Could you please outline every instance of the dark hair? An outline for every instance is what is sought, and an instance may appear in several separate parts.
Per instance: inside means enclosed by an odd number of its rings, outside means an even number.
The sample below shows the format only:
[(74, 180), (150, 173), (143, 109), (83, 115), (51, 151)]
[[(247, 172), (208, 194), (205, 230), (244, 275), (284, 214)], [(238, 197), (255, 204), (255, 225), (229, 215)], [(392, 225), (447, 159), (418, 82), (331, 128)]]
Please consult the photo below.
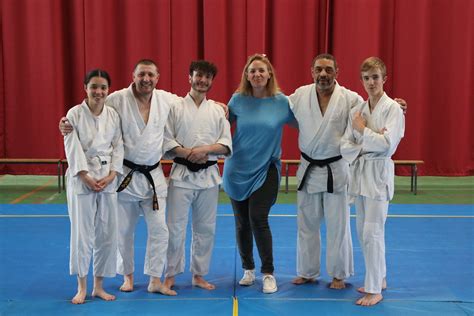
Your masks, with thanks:
[(87, 85), (92, 78), (95, 77), (100, 77), (106, 79), (109, 87), (111, 86), (111, 80), (109, 75), (106, 71), (99, 69), (92, 69), (94, 70), (89, 71), (84, 78), (84, 85), (88, 86)]
[(213, 79), (217, 74), (217, 68), (213, 63), (203, 60), (195, 60), (197, 61), (192, 61), (189, 68), (189, 72), (190, 76), (192, 76), (194, 71), (200, 71), (204, 73), (205, 74), (209, 74), (213, 76)]
[(156, 62), (151, 59), (140, 59), (135, 65), (133, 72), (135, 72), (135, 71), (139, 65), (153, 65), (156, 67), (158, 74), (159, 72), (159, 70), (157, 65)]
[(317, 60), (324, 59), (332, 60), (334, 63), (334, 67), (336, 71), (338, 68), (336, 60), (334, 56), (333, 55), (326, 53), (322, 53), (324, 54), (320, 54), (315, 57), (312, 62), (311, 67), (314, 67), (314, 65)]

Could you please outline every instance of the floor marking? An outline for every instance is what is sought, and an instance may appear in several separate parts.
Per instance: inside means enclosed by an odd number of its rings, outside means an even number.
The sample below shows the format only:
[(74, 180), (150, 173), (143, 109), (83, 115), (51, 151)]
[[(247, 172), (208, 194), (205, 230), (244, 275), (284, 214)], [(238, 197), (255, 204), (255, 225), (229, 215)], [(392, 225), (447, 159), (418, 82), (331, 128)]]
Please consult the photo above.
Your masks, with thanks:
[[(407, 215), (400, 215), (394, 214), (390, 215), (389, 213), (388, 217), (401, 218), (474, 218), (474, 215)], [(351, 217), (356, 217), (356, 215), (351, 215)]]
[(233, 297), (233, 316), (238, 316), (238, 299), (237, 297)]
[(19, 203), (30, 196), (37, 192), (42, 190), (47, 187), (51, 184), (57, 180), (53, 178), (48, 181), (42, 186), (36, 188), (30, 192), (22, 195), (22, 196), (19, 197), (10, 202), (10, 204), (15, 204)]
[(45, 215), (30, 214), (32, 215), (24, 214), (13, 215), (11, 214), (7, 214), (3, 215), (0, 215), (0, 218), (60, 218), (69, 217), (69, 215), (65, 214), (54, 215), (50, 215), (44, 214)]
[[(445, 215), (421, 214), (417, 215), (415, 214), (411, 215), (405, 214), (388, 214), (388, 217), (397, 218), (474, 218), (474, 215)], [(272, 214), (274, 215), (269, 215), (269, 217), (297, 217), (297, 215), (295, 214)], [(356, 214), (351, 214), (350, 217), (355, 218), (356, 218)]]
[[(342, 299), (334, 298), (295, 298), (287, 297), (273, 298), (269, 297), (265, 298), (253, 297), (243, 297), (240, 299), (251, 300), (263, 300), (286, 301), (336, 301), (347, 302), (345, 301), (353, 302), (355, 299), (346, 299), (340, 298)], [(422, 300), (400, 299), (388, 299), (384, 298), (383, 301), (386, 302), (390, 301), (391, 302), (425, 302), (430, 303), (434, 302), (439, 303), (474, 303), (469, 300), (434, 300), (436, 301), (428, 300)]]
[[(69, 217), (69, 214), (56, 214), (58, 215), (50, 214), (0, 214), (0, 218), (56, 218)], [(398, 218), (462, 218), (460, 219), (467, 218), (474, 218), (474, 215), (400, 215), (392, 214), (387, 217)], [(274, 215), (268, 215), (271, 217), (296, 217), (296, 215), (290, 214), (278, 214)], [(217, 217), (233, 217), (233, 214), (218, 214)], [(356, 215), (349, 215), (355, 219)], [(139, 215), (142, 216), (144, 215)]]
[(49, 204), (51, 203), (47, 203), (53, 200), (58, 196), (62, 194), (59, 193), (55, 193), (53, 194), (42, 202), (42, 204)]

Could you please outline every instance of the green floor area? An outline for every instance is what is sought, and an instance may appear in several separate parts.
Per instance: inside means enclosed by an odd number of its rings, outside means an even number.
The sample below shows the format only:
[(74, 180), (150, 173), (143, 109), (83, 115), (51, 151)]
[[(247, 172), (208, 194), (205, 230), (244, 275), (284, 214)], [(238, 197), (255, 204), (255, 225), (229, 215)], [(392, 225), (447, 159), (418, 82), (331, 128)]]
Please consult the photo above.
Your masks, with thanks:
[[(474, 204), (474, 177), (418, 177), (418, 194), (414, 195), (410, 190), (410, 177), (399, 177), (397, 176), (395, 180), (395, 195), (392, 203), (405, 204)], [(0, 175), (0, 204), (15, 204), (19, 203), (30, 204), (62, 204), (66, 203), (66, 196), (64, 191), (58, 194), (57, 177), (53, 176), (24, 176)], [(284, 193), (284, 179), (282, 179), (281, 191), (278, 197), (277, 203), (288, 204), (296, 203), (296, 179), (290, 176), (289, 183), (289, 193)], [(229, 199), (225, 193), (221, 192), (219, 196), (219, 203), (225, 204), (230, 203)]]

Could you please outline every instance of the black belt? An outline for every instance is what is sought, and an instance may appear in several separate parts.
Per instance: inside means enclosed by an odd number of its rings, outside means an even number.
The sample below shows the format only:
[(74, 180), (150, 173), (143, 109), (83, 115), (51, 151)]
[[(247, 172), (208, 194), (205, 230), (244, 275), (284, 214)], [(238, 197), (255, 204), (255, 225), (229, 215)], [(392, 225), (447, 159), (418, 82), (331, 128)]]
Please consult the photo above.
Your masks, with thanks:
[(193, 163), (185, 158), (177, 157), (172, 160), (176, 163), (183, 165), (185, 165), (190, 171), (195, 172), (199, 171), (200, 170), (206, 169), (211, 166), (217, 164), (217, 161), (212, 161), (210, 160), (203, 164)]
[(303, 158), (309, 162), (310, 163), (306, 169), (304, 175), (298, 188), (298, 191), (302, 190), (304, 186), (307, 176), (312, 168), (315, 166), (319, 167), (323, 167), (326, 166), (327, 168), (328, 173), (327, 186), (327, 192), (329, 193), (333, 193), (333, 179), (332, 170), (330, 166), (330, 163), (340, 160), (343, 157), (341, 155), (329, 158), (328, 159), (318, 160), (310, 158), (309, 156), (302, 152), (301, 154)]
[(158, 167), (160, 163), (160, 160), (155, 164), (151, 166), (145, 165), (139, 165), (132, 162), (128, 160), (124, 159), (123, 164), (127, 167), (131, 169), (131, 170), (124, 179), (117, 190), (117, 192), (121, 192), (128, 186), (131, 181), (134, 172), (137, 171), (143, 174), (151, 185), (153, 189), (154, 194), (153, 195), (153, 210), (159, 210), (159, 207), (155, 187), (154, 181), (150, 173), (150, 172)]

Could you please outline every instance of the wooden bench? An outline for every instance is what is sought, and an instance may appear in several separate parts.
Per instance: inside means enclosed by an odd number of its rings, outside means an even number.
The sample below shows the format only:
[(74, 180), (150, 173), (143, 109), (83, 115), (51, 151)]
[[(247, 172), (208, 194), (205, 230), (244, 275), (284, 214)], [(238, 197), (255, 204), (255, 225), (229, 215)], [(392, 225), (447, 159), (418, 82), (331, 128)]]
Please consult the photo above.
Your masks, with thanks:
[(58, 192), (61, 193), (61, 178), (63, 174), (62, 171), (62, 163), (60, 159), (47, 159), (25, 158), (0, 158), (0, 164), (53, 164), (57, 166), (58, 184)]
[[(395, 165), (407, 166), (411, 166), (411, 190), (416, 196), (417, 192), (417, 165), (425, 162), (421, 160), (394, 160)], [(285, 186), (285, 193), (289, 193), (289, 166), (294, 165), (298, 166), (300, 164), (300, 160), (292, 159), (282, 159), (281, 161), (284, 166)], [(65, 190), (65, 166), (67, 162), (66, 158), (59, 161), (60, 167), (58, 167), (58, 175), (62, 175), (62, 186)], [(171, 160), (162, 160), (161, 163), (163, 165), (170, 165), (174, 162)], [(218, 159), (219, 166), (223, 164), (224, 160)], [(58, 179), (59, 192), (61, 192), (61, 188)]]
[[(62, 187), (65, 191), (66, 186), (65, 185), (65, 176), (67, 163), (67, 159), (62, 159), (61, 161), (60, 159), (61, 170), (60, 168), (60, 173), (62, 177)], [(160, 163), (163, 165), (171, 166), (173, 164), (173, 160), (166, 160), (162, 159)], [(224, 161), (223, 159), (219, 159), (218, 162), (219, 165), (223, 165)]]
[[(422, 164), (425, 162), (422, 160), (394, 160), (394, 164), (397, 166), (410, 166), (411, 168), (411, 192), (413, 192), (416, 196), (417, 192), (417, 165)], [(285, 167), (285, 193), (288, 193), (288, 186), (289, 170), (289, 166), (292, 165), (299, 165), (300, 161), (301, 160), (281, 159), (283, 165), (284, 163)]]

